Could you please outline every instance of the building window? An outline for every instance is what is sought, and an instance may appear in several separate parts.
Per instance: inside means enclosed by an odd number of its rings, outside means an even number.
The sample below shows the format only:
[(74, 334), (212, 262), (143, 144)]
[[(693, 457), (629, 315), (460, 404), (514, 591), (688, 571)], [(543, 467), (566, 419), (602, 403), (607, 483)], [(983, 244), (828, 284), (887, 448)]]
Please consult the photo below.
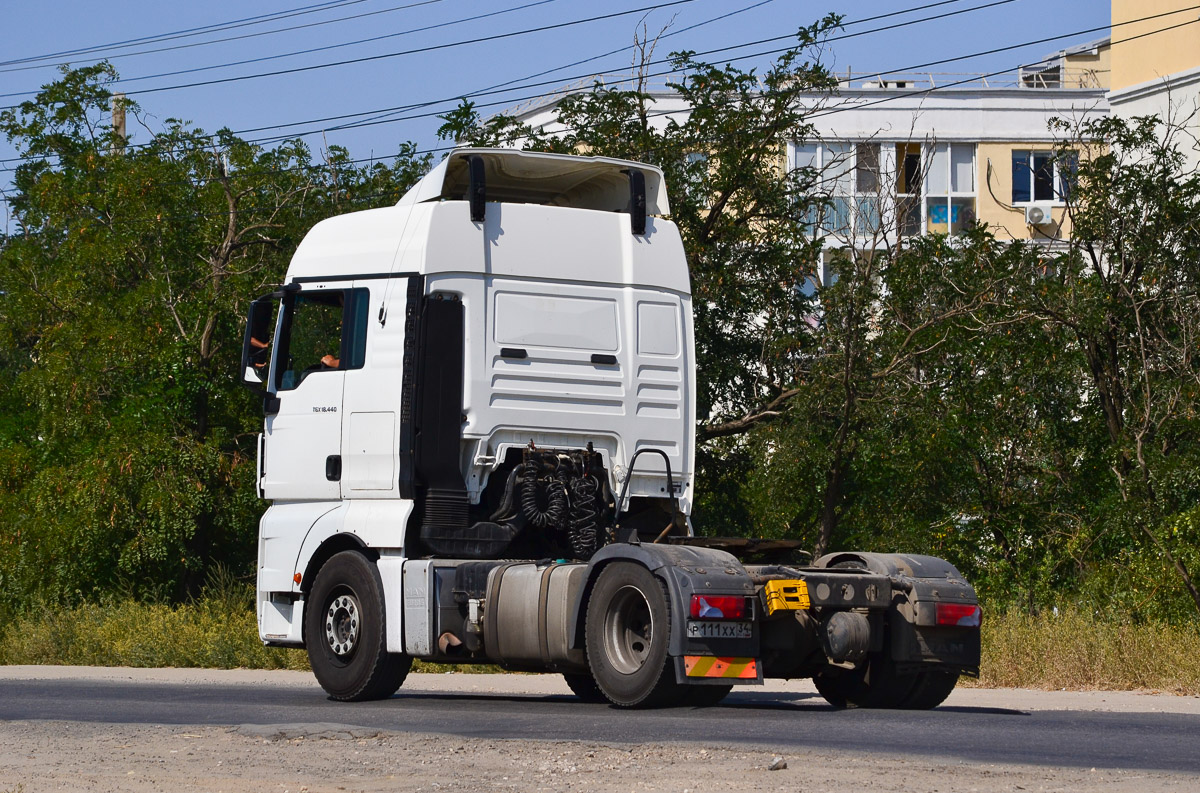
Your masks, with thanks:
[(855, 235), (859, 237), (869, 237), (881, 232), (880, 186), (882, 181), (881, 164), (881, 148), (879, 143), (860, 142), (855, 145), (855, 176), (854, 225)]
[(793, 168), (813, 168), (817, 172), (815, 194), (826, 201), (825, 205), (809, 208), (805, 223), (810, 234), (824, 234), (847, 237), (852, 233), (856, 236), (869, 236), (879, 231), (880, 221), (879, 193), (881, 180), (880, 145), (875, 143), (828, 142), (817, 144), (801, 144), (795, 146)]
[(921, 234), (921, 202), (920, 198), (922, 161), (921, 146), (916, 143), (896, 143), (897, 205), (897, 224), (900, 236), (914, 236)]
[(819, 288), (828, 288), (836, 284), (839, 279), (839, 271), (845, 267), (847, 260), (846, 249), (831, 249), (820, 252), (816, 262), (810, 263), (813, 272), (799, 285), (799, 289), (802, 294), (810, 297), (816, 294)]
[(975, 144), (939, 143), (931, 147), (929, 160), (925, 175), (925, 196), (926, 228), (928, 232), (955, 235), (975, 224), (976, 211)]
[(684, 169), (685, 179), (683, 188), (689, 199), (708, 207), (707, 184), (709, 173), (709, 157), (707, 152), (690, 152), (685, 155)]
[(1014, 150), (1012, 154), (1012, 203), (1016, 205), (1037, 202), (1063, 203), (1067, 200), (1077, 167), (1077, 155), (1070, 153), (1062, 155), (1052, 151)]

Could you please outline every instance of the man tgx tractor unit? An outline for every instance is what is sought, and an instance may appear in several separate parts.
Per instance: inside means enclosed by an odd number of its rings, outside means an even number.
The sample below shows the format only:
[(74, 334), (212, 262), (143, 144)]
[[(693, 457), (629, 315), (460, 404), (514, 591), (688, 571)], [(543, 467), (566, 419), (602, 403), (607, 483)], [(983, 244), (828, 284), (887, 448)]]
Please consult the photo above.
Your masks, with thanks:
[(258, 493), (272, 502), (260, 524), (257, 607), (260, 638), (268, 645), (306, 647), (317, 680), (335, 700), (387, 698), (400, 686), (413, 660), (494, 663), (508, 669), (561, 673), (580, 698), (624, 706), (716, 703), (736, 684), (760, 684), (764, 678), (814, 678), (821, 695), (838, 706), (930, 708), (945, 700), (961, 674), (978, 674), (980, 612), (974, 591), (949, 562), (925, 556), (838, 552), (806, 564), (744, 562), (726, 549), (770, 549), (770, 542), (693, 537), (695, 367), (689, 274), (660, 169), (632, 161), (463, 148), (449, 155), (394, 206), (348, 214), (318, 223), (298, 246), (281, 288), (252, 302), (243, 350), (243, 381), (262, 397), (266, 419), (258, 450)]

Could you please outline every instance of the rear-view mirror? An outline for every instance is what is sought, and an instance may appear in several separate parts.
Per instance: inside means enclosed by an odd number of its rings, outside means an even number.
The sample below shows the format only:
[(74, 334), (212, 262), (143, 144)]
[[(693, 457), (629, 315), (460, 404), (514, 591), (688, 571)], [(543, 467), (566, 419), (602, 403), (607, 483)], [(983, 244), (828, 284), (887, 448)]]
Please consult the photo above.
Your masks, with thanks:
[(277, 301), (271, 295), (259, 298), (252, 302), (249, 309), (242, 353), (241, 376), (242, 384), (257, 392), (265, 391), (264, 386), (267, 380), (270, 363), (270, 347)]

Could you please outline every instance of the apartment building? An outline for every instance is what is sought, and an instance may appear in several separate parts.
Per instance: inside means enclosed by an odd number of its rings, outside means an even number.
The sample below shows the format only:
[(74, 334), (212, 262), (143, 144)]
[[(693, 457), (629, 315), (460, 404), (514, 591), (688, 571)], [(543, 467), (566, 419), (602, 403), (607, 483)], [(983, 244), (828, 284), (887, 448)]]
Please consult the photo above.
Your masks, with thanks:
[(1192, 0), (1112, 0), (1113, 45), (1111, 54), (1112, 72), (1109, 100), (1113, 113), (1127, 117), (1157, 115), (1171, 125), (1179, 128), (1176, 138), (1191, 167), (1200, 167), (1200, 12)]
[[(1002, 239), (1031, 239), (1051, 246), (1071, 233), (1065, 211), (1074, 164), (1072, 154), (1057, 151), (1062, 134), (1050, 130), (1053, 118), (1075, 125), (1108, 113), (1101, 59), (1085, 68), (1071, 65), (1074, 54), (1053, 55), (1054, 67), (1022, 71), (1006, 79), (952, 75), (848, 75), (830, 106), (812, 114), (818, 131), (813, 139), (789, 143), (789, 165), (823, 168), (830, 202), (814, 223), (830, 236), (832, 245), (891, 244), (901, 237), (931, 233), (956, 234), (978, 221), (988, 224)], [(1096, 42), (1088, 51), (1105, 52), (1107, 42)]]
[[(879, 249), (916, 234), (955, 234), (980, 221), (988, 224), (1000, 238), (1032, 240), (1051, 247), (1059, 245), (1071, 234), (1065, 210), (1073, 168), (1073, 156), (1056, 151), (1062, 134), (1050, 130), (1051, 119), (1062, 119), (1074, 125), (1109, 113), (1110, 47), (1106, 38), (1052, 53), (1038, 63), (1002, 76), (947, 74), (839, 74), (839, 91), (833, 96), (815, 94), (801, 98), (817, 131), (810, 139), (787, 142), (786, 161), (790, 168), (811, 166), (822, 173), (817, 191), (826, 201), (806, 219), (814, 234), (825, 236), (827, 248)], [(555, 107), (569, 89), (509, 112), (519, 120), (552, 133), (559, 128)], [(654, 91), (651, 123), (665, 125), (668, 117), (684, 117), (689, 109), (675, 93)]]

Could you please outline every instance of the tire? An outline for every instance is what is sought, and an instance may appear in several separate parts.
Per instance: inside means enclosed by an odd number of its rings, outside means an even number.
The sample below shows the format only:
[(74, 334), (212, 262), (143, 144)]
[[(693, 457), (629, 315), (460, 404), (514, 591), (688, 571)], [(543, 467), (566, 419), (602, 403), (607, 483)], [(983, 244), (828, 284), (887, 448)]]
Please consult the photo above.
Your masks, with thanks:
[(305, 618), (306, 647), (314, 675), (331, 698), (340, 701), (361, 701), (388, 698), (399, 688), (411, 667), (411, 657), (387, 652), (382, 582), (376, 566), (363, 555), (353, 551), (344, 551), (333, 556), (320, 568), (309, 597)]
[(925, 710), (934, 708), (943, 703), (956, 686), (959, 676), (955, 673), (939, 671), (926, 671), (918, 674), (918, 678), (913, 688), (900, 707), (916, 710)]
[(700, 708), (717, 706), (732, 690), (733, 685), (686, 685), (682, 699), (682, 703), (687, 706)]
[(563, 673), (563, 678), (573, 694), (585, 703), (607, 703), (607, 699), (590, 673)]
[(673, 659), (667, 654), (672, 621), (665, 585), (646, 568), (631, 562), (614, 562), (602, 570), (588, 602), (585, 626), (586, 649), (592, 676), (598, 688), (610, 702), (620, 707), (649, 707), (676, 704), (687, 691), (676, 683)]
[(835, 669), (815, 677), (814, 682), (818, 691), (827, 702), (837, 708), (895, 709), (904, 707), (919, 677), (918, 673), (900, 674), (886, 652), (871, 655), (865, 663), (853, 670)]

